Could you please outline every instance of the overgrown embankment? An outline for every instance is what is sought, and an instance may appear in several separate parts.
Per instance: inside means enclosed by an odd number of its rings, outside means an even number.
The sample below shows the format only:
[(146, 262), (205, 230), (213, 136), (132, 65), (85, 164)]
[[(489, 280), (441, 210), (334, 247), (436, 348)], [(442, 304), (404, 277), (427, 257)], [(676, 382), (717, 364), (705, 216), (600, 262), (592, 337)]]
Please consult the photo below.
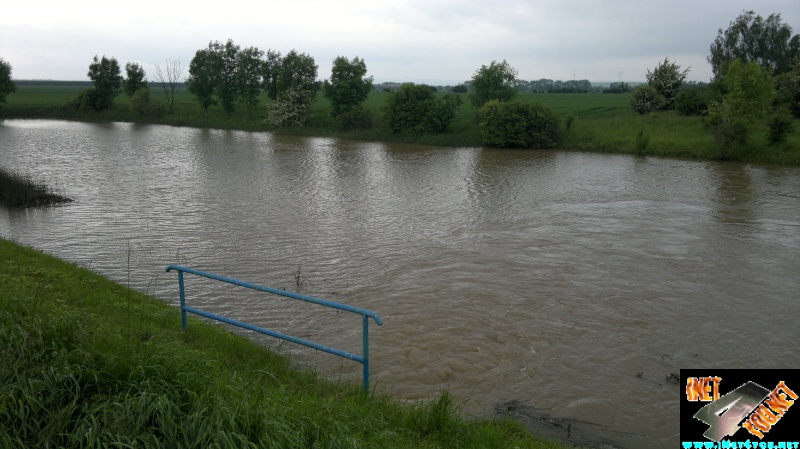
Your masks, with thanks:
[(0, 443), (0, 447), (49, 447), (72, 448), (113, 447), (204, 447), (347, 448), (351, 447), (414, 448), (454, 447), (473, 448), (548, 448), (561, 446), (534, 438), (518, 424), (510, 421), (469, 422), (460, 416), (449, 395), (444, 394), (429, 403), (407, 406), (381, 393), (364, 394), (361, 385), (327, 381), (310, 372), (294, 370), (284, 358), (215, 326), (195, 321), (182, 334), (178, 310), (154, 298), (126, 288), (95, 273), (0, 238)]
[[(629, 94), (585, 94), (521, 93), (516, 96), (517, 101), (539, 103), (553, 110), (562, 124), (562, 137), (557, 149), (711, 160), (726, 160), (800, 166), (800, 132), (791, 133), (785, 142), (773, 144), (768, 142), (766, 122), (755, 126), (757, 130), (746, 143), (734, 149), (721, 147), (699, 116), (681, 116), (675, 111), (639, 115), (631, 108)], [(81, 93), (81, 88), (68, 85), (19, 84), (18, 91), (7, 97), (8, 104), (0, 108), (0, 118), (47, 118), (84, 121), (121, 121), (207, 128), (236, 129), (250, 131), (266, 131), (303, 136), (323, 136), (372, 141), (403, 142), (432, 145), (481, 147), (483, 143), (475, 118), (477, 110), (469, 101), (464, 101), (448, 130), (439, 134), (394, 134), (381, 121), (388, 92), (373, 91), (362, 106), (378, 120), (371, 129), (341, 131), (331, 116), (331, 103), (319, 93), (311, 106), (311, 120), (305, 125), (291, 128), (273, 129), (265, 125), (267, 97), (263, 92), (252, 114), (238, 110), (228, 116), (220, 106), (213, 106), (205, 113), (185, 88), (178, 89), (175, 94), (173, 114), (162, 112), (144, 115), (133, 110), (130, 99), (123, 95), (117, 96), (114, 107), (102, 112), (76, 110), (66, 106)], [(165, 102), (153, 88), (153, 102)], [(794, 129), (800, 129), (800, 120), (792, 119)]]

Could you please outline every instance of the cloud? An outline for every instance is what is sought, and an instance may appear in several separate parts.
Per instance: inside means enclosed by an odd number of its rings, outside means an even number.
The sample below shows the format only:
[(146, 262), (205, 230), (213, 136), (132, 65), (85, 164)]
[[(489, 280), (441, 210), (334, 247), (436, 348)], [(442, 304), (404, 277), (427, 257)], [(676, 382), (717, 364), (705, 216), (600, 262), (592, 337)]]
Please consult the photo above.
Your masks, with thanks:
[[(744, 10), (755, 6), (743, 0), (690, 1), (676, 0), (591, 2), (579, 0), (499, 1), (400, 0), (389, 3), (363, 0), (268, 2), (232, 0), (207, 8), (175, 2), (141, 0), (133, 6), (94, 1), (60, 2), (12, 2), (5, 6), (0, 22), (0, 56), (12, 63), (14, 78), (84, 79), (93, 55), (115, 56), (121, 64), (138, 61), (151, 74), (155, 63), (177, 58), (188, 64), (196, 50), (206, 47), (209, 41), (233, 39), (237, 45), (279, 50), (284, 54), (292, 49), (312, 55), (320, 66), (320, 77), (329, 77), (331, 61), (338, 55), (363, 57), (376, 80), (415, 81), (454, 83), (469, 79), (477, 68), (494, 60), (507, 59), (523, 78), (617, 80), (622, 72), (628, 81), (643, 80), (646, 72), (666, 56), (685, 67), (691, 65), (690, 79), (706, 80), (712, 75), (705, 58), (719, 28), (724, 28)], [(797, 0), (763, 0), (757, 4), (757, 14), (781, 13), (784, 22), (800, 33)]]

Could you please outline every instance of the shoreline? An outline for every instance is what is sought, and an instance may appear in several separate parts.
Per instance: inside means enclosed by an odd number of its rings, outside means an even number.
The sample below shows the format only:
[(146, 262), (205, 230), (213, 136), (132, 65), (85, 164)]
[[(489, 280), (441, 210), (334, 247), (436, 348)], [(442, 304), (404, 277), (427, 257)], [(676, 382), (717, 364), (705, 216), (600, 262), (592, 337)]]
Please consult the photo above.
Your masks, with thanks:
[[(779, 144), (768, 144), (765, 134), (766, 124), (758, 124), (749, 141), (738, 148), (721, 148), (699, 116), (682, 116), (673, 110), (640, 116), (631, 109), (627, 94), (605, 94), (519, 93), (517, 101), (539, 103), (553, 110), (562, 123), (562, 140), (555, 149), (534, 151), (578, 151), (714, 161), (730, 161), (800, 167), (800, 132), (790, 133), (786, 142)], [(59, 86), (25, 86), (6, 98), (8, 103), (0, 107), (0, 119), (49, 119), (96, 123), (121, 122), (272, 133), (304, 137), (329, 137), (353, 140), (428, 145), (446, 147), (484, 147), (475, 122), (476, 109), (466, 100), (446, 133), (438, 134), (414, 135), (393, 134), (379, 123), (387, 92), (372, 92), (363, 106), (379, 120), (371, 130), (341, 131), (330, 117), (330, 102), (319, 93), (311, 107), (311, 118), (308, 124), (292, 128), (271, 129), (263, 123), (268, 100), (264, 94), (252, 117), (241, 111), (227, 115), (218, 107), (211, 107), (207, 113), (202, 111), (192, 95), (184, 90), (176, 93), (174, 114), (141, 115), (133, 111), (128, 98), (121, 94), (111, 109), (100, 112), (71, 110), (66, 107), (68, 101), (78, 95), (80, 88)], [(800, 129), (800, 119), (793, 119), (795, 130)], [(162, 102), (154, 93), (156, 105)]]

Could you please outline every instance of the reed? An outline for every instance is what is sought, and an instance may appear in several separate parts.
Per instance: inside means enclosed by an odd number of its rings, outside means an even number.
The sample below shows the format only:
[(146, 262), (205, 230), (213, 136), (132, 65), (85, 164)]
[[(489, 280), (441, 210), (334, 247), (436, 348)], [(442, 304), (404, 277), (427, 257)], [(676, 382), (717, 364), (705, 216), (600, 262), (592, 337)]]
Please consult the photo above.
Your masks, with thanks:
[(14, 171), (10, 171), (0, 167), (0, 204), (10, 208), (41, 207), (50, 205), (64, 203), (72, 200), (53, 191), (48, 185), (43, 182), (35, 180), (29, 175), (21, 172)]

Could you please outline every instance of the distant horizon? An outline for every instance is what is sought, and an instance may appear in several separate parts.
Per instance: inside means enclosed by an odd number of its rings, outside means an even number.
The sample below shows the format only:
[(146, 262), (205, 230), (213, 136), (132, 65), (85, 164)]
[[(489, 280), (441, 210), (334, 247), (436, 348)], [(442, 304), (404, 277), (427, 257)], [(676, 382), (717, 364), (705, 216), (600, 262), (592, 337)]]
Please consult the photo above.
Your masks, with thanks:
[(293, 49), (312, 56), (319, 67), (319, 79), (331, 78), (332, 61), (338, 56), (359, 57), (366, 62), (367, 74), (380, 81), (403, 81), (439, 85), (456, 85), (470, 79), (481, 66), (504, 60), (518, 72), (518, 79), (586, 80), (595, 83), (641, 80), (665, 58), (690, 71), (687, 79), (705, 83), (714, 76), (707, 58), (719, 30), (723, 30), (749, 9), (764, 18), (777, 13), (796, 35), (800, 30), (797, 0), (707, 0), (670, 0), (594, 2), (583, 0), (504, 0), (500, 2), (425, 0), (381, 3), (367, 0), (264, 2), (229, 0), (218, 8), (186, 8), (183, 3), (154, 0), (139, 0), (134, 7), (100, 5), (84, 0), (71, 2), (41, 0), (5, 3), (0, 20), (0, 56), (12, 65), (15, 79), (82, 81), (94, 56), (115, 57), (122, 67), (129, 62), (139, 64), (151, 77), (157, 64), (177, 59), (187, 68), (195, 53), (212, 42), (232, 40), (237, 46), (277, 51), (284, 55)]
[[(458, 81), (439, 80), (417, 81), (412, 81), (388, 79), (389, 80), (374, 80), (372, 85), (391, 84), (400, 84), (407, 83), (424, 84), (432, 86), (455, 86), (470, 81), (469, 79)], [(12, 77), (12, 81), (17, 82), (50, 82), (93, 83), (88, 79), (66, 79), (44, 78), (16, 78)], [(534, 81), (542, 79), (551, 79), (554, 81), (576, 81), (586, 80), (586, 78), (570, 79), (544, 78), (527, 79), (521, 78), (516, 79), (526, 81)], [(589, 80), (593, 85), (606, 85), (620, 82), (620, 80), (605, 80), (595, 81)], [(644, 84), (647, 80), (637, 80), (635, 81), (623, 80), (621, 81), (630, 84)], [(702, 82), (707, 83), (708, 81), (687, 80), (686, 82)], [(147, 80), (148, 83), (159, 83), (159, 81), (151, 80)], [(185, 80), (178, 83), (185, 84)]]

